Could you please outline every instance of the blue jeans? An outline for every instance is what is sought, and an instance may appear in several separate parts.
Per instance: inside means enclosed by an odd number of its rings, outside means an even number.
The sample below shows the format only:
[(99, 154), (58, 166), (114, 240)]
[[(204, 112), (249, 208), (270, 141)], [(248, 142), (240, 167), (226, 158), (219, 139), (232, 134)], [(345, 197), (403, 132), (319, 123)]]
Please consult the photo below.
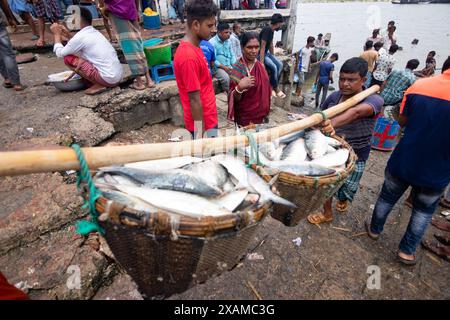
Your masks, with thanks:
[(14, 54), (12, 45), (7, 31), (5, 27), (0, 26), (0, 73), (4, 78), (10, 80), (11, 84), (16, 85), (20, 84), (20, 79), (18, 67), (16, 61), (16, 55)]
[[(413, 207), (411, 217), (406, 231), (400, 243), (399, 248), (401, 252), (409, 255), (414, 254), (427, 228), (441, 196), (443, 189), (434, 189), (412, 186), (412, 203)], [(370, 231), (375, 234), (380, 234), (383, 230), (387, 218), (393, 207), (410, 185), (409, 183), (398, 177), (396, 177), (387, 170), (385, 172), (385, 180), (383, 186), (372, 215)]]
[(277, 88), (278, 86), (279, 79), (281, 75), (283, 64), (274, 56), (269, 52), (265, 53), (265, 58), (264, 62), (269, 72), (269, 76), (271, 85), (273, 89)]
[(316, 97), (315, 100), (316, 98), (315, 104), (317, 109), (319, 106), (319, 100), (321, 92), (322, 91), (323, 91), (322, 100), (321, 98), (320, 106), (323, 104), (327, 96), (329, 85), (329, 83), (323, 84), (319, 81), (317, 85)]
[(367, 79), (364, 85), (366, 89), (370, 87), (372, 79), (372, 72), (368, 71), (366, 76), (367, 78)]

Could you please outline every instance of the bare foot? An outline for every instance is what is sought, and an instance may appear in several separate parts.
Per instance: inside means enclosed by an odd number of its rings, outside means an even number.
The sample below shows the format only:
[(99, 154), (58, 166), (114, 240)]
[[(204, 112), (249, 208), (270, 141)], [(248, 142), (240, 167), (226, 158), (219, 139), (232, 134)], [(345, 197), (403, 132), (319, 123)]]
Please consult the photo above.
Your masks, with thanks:
[(90, 95), (95, 95), (103, 92), (107, 90), (109, 88), (100, 85), (98, 84), (94, 84), (89, 88), (84, 91), (85, 94)]
[(16, 85), (14, 85), (13, 89), (16, 91), (22, 91), (26, 89), (27, 87), (27, 86), (20, 84)]
[(46, 44), (44, 39), (40, 38), (36, 41), (36, 46), (38, 47), (42, 47), (46, 45), (44, 44)]

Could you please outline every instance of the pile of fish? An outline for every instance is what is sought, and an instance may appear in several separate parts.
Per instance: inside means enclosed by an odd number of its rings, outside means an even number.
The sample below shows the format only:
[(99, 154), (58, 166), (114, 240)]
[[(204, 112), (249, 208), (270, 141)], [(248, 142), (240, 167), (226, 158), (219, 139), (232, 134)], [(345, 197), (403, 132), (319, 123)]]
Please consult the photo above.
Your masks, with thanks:
[[(274, 169), (277, 171), (290, 173), (295, 175), (316, 176), (322, 176), (332, 174), (338, 171), (344, 170), (349, 156), (349, 150), (343, 147), (341, 143), (337, 140), (326, 136), (318, 129), (311, 129), (313, 130), (300, 131), (284, 136), (271, 142), (259, 144), (258, 149), (260, 162), (266, 167)], [(249, 146), (245, 151), (248, 156), (252, 153)]]
[(246, 166), (244, 160), (230, 155), (218, 155), (206, 159), (187, 156), (167, 159), (130, 163), (123, 166), (113, 166), (100, 169), (94, 179), (96, 185), (106, 198), (117, 202), (140, 211), (155, 212), (159, 209), (175, 214), (197, 217), (204, 216), (217, 216), (226, 215), (271, 201), (291, 207), (297, 206), (272, 192), (271, 186), (267, 183), (251, 169)]

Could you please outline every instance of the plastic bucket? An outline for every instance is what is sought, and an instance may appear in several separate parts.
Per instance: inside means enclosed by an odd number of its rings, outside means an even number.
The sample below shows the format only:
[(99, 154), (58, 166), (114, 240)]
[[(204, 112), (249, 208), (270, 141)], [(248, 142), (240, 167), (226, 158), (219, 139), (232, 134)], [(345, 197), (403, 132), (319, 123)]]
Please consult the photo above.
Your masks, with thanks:
[(374, 131), (371, 142), (372, 148), (377, 150), (386, 151), (391, 151), (395, 148), (397, 141), (397, 137), (400, 131), (400, 126), (397, 121), (392, 119), (388, 119), (383, 117), (379, 117), (376, 123)]
[(79, 6), (88, 9), (91, 13), (93, 19), (98, 19), (100, 17), (98, 12), (97, 9), (97, 8), (94, 4), (80, 3)]
[(148, 16), (144, 14), (143, 17), (143, 27), (146, 29), (160, 29), (161, 27), (160, 17), (159, 14), (157, 15)]
[(172, 57), (172, 49), (171, 44), (166, 44), (148, 47), (147, 47), (144, 42), (144, 53), (145, 53), (149, 68), (156, 65), (167, 64), (171, 63)]

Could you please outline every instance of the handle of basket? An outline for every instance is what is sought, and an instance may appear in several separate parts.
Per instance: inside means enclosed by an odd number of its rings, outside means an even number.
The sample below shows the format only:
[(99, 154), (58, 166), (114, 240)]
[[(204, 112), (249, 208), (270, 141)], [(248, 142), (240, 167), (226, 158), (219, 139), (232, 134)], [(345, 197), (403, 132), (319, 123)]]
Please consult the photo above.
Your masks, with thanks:
[[(194, 155), (208, 151), (218, 153), (225, 152), (229, 150), (248, 145), (248, 138), (244, 136), (233, 136), (229, 137), (210, 138), (172, 143), (143, 144), (137, 145), (113, 146), (82, 148), (87, 163), (91, 169), (117, 164), (150, 160), (162, 159), (185, 155)], [(71, 170), (80, 170), (79, 163), (75, 151), (70, 148), (55, 150), (0, 152), (0, 176)], [(281, 136), (285, 135), (317, 125), (323, 121), (322, 115), (314, 114), (309, 117), (260, 132), (253, 134), (257, 143), (271, 141)], [(378, 92), (380, 87), (376, 85), (335, 106), (323, 111), (328, 118), (332, 118), (359, 103), (372, 94)]]

